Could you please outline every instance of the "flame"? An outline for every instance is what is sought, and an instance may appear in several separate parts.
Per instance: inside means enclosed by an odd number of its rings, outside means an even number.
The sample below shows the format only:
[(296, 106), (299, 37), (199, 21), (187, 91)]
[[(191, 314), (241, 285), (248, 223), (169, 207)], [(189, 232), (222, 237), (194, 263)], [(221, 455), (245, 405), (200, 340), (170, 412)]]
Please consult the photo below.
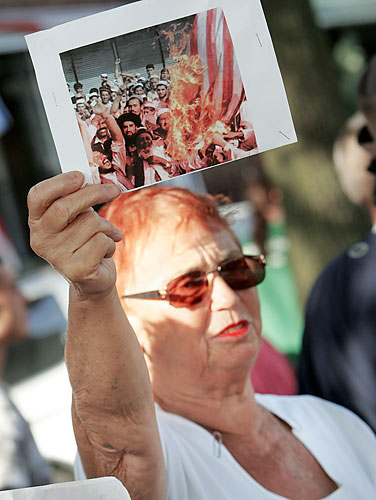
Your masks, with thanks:
[(171, 112), (170, 125), (166, 141), (168, 154), (177, 161), (192, 162), (196, 159), (199, 150), (205, 150), (213, 141), (215, 134), (223, 134), (229, 131), (229, 127), (216, 119), (216, 111), (217, 107), (210, 95), (202, 96), (203, 78), (205, 70), (198, 55), (192, 56), (182, 56), (179, 62), (171, 68), (171, 90), (169, 100), (169, 105)]
[(215, 103), (212, 94), (203, 95), (204, 76), (206, 69), (203, 65), (198, 55), (186, 56), (192, 27), (191, 23), (175, 23), (169, 26), (169, 31), (161, 30), (161, 34), (167, 38), (170, 58), (175, 60), (176, 64), (169, 68), (171, 77), (171, 86), (169, 98), (169, 107), (171, 111), (169, 130), (166, 140), (167, 154), (183, 165), (193, 164), (197, 159), (198, 151), (206, 149), (212, 142), (216, 134), (226, 134), (230, 129), (225, 123), (218, 121), (218, 103)]
[(160, 34), (165, 36), (168, 42), (170, 58), (175, 59), (179, 58), (183, 53), (185, 53), (190, 39), (191, 23), (174, 23), (169, 26), (169, 30), (161, 30)]

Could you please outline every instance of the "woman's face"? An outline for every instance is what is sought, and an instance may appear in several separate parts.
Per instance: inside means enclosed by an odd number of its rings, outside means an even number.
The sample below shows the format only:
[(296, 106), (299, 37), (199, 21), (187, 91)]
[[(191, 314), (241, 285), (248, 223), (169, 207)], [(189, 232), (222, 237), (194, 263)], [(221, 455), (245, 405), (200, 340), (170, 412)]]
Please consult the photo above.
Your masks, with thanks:
[[(232, 290), (216, 272), (208, 275), (209, 287), (207, 293), (202, 301), (191, 307), (175, 308), (166, 301), (155, 300), (123, 299), (125, 309), (132, 325), (144, 349), (151, 376), (154, 392), (158, 394), (159, 388), (165, 384), (172, 385), (174, 390), (200, 391), (204, 386), (217, 383), (219, 374), (239, 373), (239, 370), (247, 376), (259, 349), (261, 330), (261, 325), (258, 296), (255, 288), (238, 291)], [(230, 232), (222, 228), (213, 233), (196, 223), (190, 223), (187, 231), (181, 228), (172, 232), (170, 225), (161, 226), (134, 261), (134, 271), (136, 275), (125, 291), (121, 290), (122, 295), (154, 290), (163, 290), (171, 280), (191, 270), (212, 271), (222, 261), (231, 256), (240, 256), (242, 252)]]

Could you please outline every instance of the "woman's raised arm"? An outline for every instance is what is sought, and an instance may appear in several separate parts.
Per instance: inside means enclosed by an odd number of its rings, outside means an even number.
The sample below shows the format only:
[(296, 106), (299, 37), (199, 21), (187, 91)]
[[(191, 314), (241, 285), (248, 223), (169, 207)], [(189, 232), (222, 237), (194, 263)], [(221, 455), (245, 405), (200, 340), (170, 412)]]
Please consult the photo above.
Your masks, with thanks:
[(45, 259), (70, 282), (70, 296), (66, 350), (66, 361), (73, 392), (73, 421), (76, 439), (85, 471), (88, 477), (115, 476), (124, 483), (133, 499), (164, 499), (166, 495), (164, 462), (155, 417), (153, 398), (148, 374), (142, 351), (121, 306), (115, 287), (116, 273), (112, 256), (115, 250), (115, 243), (121, 239), (121, 233), (107, 221), (99, 216), (91, 207), (114, 199), (120, 192), (113, 184), (92, 185), (81, 188), (84, 178), (80, 172), (69, 172), (44, 181), (32, 188), (28, 197), (31, 246), (36, 253)]

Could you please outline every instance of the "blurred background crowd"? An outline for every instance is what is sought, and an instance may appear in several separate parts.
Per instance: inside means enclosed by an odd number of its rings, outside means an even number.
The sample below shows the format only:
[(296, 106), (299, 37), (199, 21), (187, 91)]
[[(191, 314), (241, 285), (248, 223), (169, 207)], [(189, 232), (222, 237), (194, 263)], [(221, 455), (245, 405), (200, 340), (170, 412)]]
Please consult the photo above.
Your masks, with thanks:
[[(341, 391), (338, 387), (321, 395), (345, 405), (354, 391), (360, 401), (368, 400), (375, 383), (374, 371), (367, 370), (372, 382), (364, 382), (362, 351), (371, 351), (371, 366), (376, 366), (375, 339), (365, 335), (361, 349), (353, 341), (345, 321), (337, 327), (333, 358), (328, 359), (317, 353), (318, 365), (310, 356), (318, 342), (317, 331), (328, 337), (329, 314), (337, 307), (337, 318), (353, 307), (354, 298), (348, 303), (340, 301), (341, 293), (351, 286), (357, 290), (353, 279), (326, 278), (328, 271), (315, 283), (319, 275), (336, 256), (358, 263), (372, 256), (370, 242), (362, 239), (375, 221), (372, 167), (361, 180), (376, 153), (372, 149), (376, 134), (368, 137), (367, 119), (355, 112), (365, 111), (356, 99), (359, 81), (376, 50), (376, 3), (372, 0), (344, 1), (326, 0), (287, 0), (276, 6), (272, 0), (262, 2), (286, 88), (299, 143), (202, 172), (167, 182), (228, 197), (232, 202), (221, 209), (229, 212), (234, 228), (247, 254), (262, 251), (268, 260), (267, 279), (259, 286), (265, 343), (258, 374), (267, 374), (269, 360), (279, 355), (280, 384), (265, 383), (265, 376), (254, 381), (259, 390), (318, 393), (320, 384), (327, 382), (346, 366), (352, 373), (357, 372), (363, 382)], [(67, 284), (29, 250), (26, 199), (29, 188), (39, 181), (61, 172), (23, 35), (103, 10), (103, 1), (2, 0), (0, 8), (0, 252), (5, 284), (0, 283), (0, 300), (5, 289), (18, 296), (17, 300), (0, 302), (0, 383), (8, 413), (30, 444), (29, 422), (39, 453), (30, 445), (36, 465), (44, 457), (49, 464), (37, 466), (43, 478), (24, 471), (12, 484), (1, 483), (2, 466), (0, 464), (0, 489), (42, 483), (70, 479), (75, 446), (70, 423), (70, 389), (63, 363)], [(161, 120), (169, 107), (161, 101), (168, 99), (169, 74), (161, 74), (166, 64), (160, 57), (160, 48), (157, 44), (151, 52), (144, 75), (128, 74), (121, 70), (117, 53), (98, 73), (98, 84), (83, 87), (73, 68), (68, 89), (77, 112), (85, 119), (91, 99), (103, 99), (106, 89), (114, 113), (130, 105), (130, 96), (139, 95), (140, 109), (147, 101), (155, 110), (149, 121), (163, 131)], [(19, 316), (24, 308), (28, 309), (28, 328), (19, 325), (17, 330), (3, 327), (4, 310)], [(376, 406), (370, 417), (355, 404), (354, 408), (376, 431)], [(329, 292), (329, 281), (333, 289), (323, 310), (319, 299)], [(356, 295), (366, 302), (361, 292), (370, 288), (361, 281), (361, 291)], [(129, 2), (106, 2), (106, 9)], [(354, 355), (350, 369), (346, 356), (350, 350)], [(325, 373), (324, 381), (312, 377), (318, 372)], [(330, 263), (329, 273), (335, 274), (337, 264)]]

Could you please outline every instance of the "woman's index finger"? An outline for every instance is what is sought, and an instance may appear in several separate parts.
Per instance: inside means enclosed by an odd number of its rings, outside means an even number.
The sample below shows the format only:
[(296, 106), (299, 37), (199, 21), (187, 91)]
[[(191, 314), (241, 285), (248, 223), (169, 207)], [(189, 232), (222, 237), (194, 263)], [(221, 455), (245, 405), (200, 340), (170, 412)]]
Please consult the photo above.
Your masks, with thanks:
[(43, 181), (32, 187), (29, 192), (27, 200), (29, 212), (29, 218), (31, 222), (39, 220), (54, 201), (61, 197), (68, 195), (78, 190), (82, 185), (84, 181), (84, 177), (82, 173), (78, 171), (70, 171), (72, 172), (63, 173)]
[(62, 231), (66, 227), (80, 214), (90, 209), (94, 206), (111, 201), (120, 194), (119, 188), (113, 184), (92, 184), (58, 199), (46, 210), (43, 216), (45, 226), (50, 232), (55, 233)]

